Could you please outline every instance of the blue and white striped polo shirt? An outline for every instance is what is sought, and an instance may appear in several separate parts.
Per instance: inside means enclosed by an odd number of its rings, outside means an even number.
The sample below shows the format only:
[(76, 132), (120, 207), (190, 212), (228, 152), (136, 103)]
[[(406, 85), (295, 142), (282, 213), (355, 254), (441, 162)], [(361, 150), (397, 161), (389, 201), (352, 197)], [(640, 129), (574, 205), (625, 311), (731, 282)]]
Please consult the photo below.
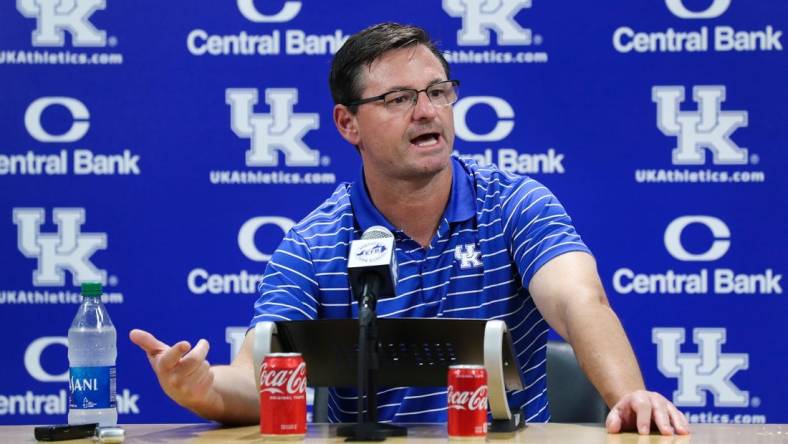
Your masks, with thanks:
[[(349, 244), (371, 226), (382, 225), (394, 232), (399, 276), (395, 297), (378, 301), (377, 308), (378, 317), (430, 317), (502, 319), (510, 329), (525, 388), (508, 394), (509, 404), (514, 411), (523, 408), (528, 422), (545, 422), (550, 420), (546, 392), (546, 343), (548, 327), (527, 291), (528, 285), (535, 272), (552, 258), (570, 251), (589, 251), (577, 233), (563, 207), (549, 190), (533, 179), (503, 172), (494, 167), (480, 167), (474, 161), (453, 157), (453, 180), (449, 201), (436, 234), (428, 247), (424, 248), (392, 225), (373, 205), (361, 178), (356, 183), (342, 183), (327, 200), (290, 230), (268, 263), (251, 325), (264, 321), (357, 317), (357, 307), (348, 285), (347, 262)], [(382, 421), (407, 422), (446, 422), (447, 388), (417, 388), (399, 387), (382, 389), (378, 395), (378, 418)], [(327, 414), (332, 422), (355, 422), (356, 408), (354, 391), (331, 389)]]

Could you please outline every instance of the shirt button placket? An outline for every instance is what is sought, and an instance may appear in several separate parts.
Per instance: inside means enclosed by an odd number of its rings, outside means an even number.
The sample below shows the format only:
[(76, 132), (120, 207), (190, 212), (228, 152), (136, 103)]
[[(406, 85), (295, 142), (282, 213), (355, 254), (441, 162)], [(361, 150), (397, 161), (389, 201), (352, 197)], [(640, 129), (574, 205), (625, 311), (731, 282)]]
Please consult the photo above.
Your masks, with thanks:
[[(418, 294), (422, 295), (416, 300), (421, 300), (422, 302), (426, 300), (425, 296), (423, 289), (424, 287), (423, 274), (425, 270), (426, 259), (426, 254), (427, 250), (419, 245), (419, 248), (416, 253), (419, 261), (418, 274), (417, 280), (418, 280), (418, 288), (422, 289), (422, 291)], [(418, 243), (414, 242), (414, 246)]]

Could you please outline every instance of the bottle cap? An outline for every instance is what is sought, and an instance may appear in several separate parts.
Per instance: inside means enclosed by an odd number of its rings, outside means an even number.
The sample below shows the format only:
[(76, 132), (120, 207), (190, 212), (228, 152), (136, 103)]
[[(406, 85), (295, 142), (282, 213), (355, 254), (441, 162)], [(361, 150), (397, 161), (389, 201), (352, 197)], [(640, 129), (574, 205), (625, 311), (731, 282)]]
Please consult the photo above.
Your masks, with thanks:
[(81, 292), (82, 296), (101, 296), (103, 292), (102, 284), (97, 282), (85, 282), (81, 284)]
[(124, 429), (118, 426), (110, 426), (106, 427), (100, 427), (96, 428), (95, 435), (95, 440), (97, 440), (101, 443), (122, 443), (125, 437), (125, 433)]

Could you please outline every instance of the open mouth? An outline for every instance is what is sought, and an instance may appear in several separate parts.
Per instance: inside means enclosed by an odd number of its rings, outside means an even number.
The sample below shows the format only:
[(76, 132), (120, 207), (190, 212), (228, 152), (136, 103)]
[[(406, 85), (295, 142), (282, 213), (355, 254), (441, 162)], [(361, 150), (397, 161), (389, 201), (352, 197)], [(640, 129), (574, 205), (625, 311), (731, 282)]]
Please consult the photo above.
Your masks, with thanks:
[(413, 139), (411, 139), (411, 143), (417, 146), (421, 147), (425, 147), (434, 145), (438, 143), (440, 137), (439, 133), (425, 133)]

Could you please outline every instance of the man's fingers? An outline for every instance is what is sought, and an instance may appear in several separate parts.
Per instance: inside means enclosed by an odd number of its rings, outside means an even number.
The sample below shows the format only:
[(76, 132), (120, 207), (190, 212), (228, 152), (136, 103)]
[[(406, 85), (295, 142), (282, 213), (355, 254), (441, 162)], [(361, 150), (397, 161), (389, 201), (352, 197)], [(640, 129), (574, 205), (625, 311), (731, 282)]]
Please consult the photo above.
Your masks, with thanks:
[(645, 392), (642, 392), (632, 397), (631, 405), (636, 417), (636, 425), (638, 433), (642, 435), (646, 435), (650, 433), (650, 429), (652, 414), (652, 405)]
[(613, 434), (634, 429), (645, 439), (652, 429), (652, 424), (663, 435), (689, 435), (689, 425), (685, 417), (673, 404), (658, 393), (641, 390), (637, 390), (622, 397), (611, 410), (606, 420), (606, 428), (608, 432)]
[(618, 408), (614, 407), (609, 413), (606, 420), (606, 428), (608, 433), (619, 433), (622, 428), (622, 420)]
[(178, 366), (178, 372), (185, 376), (189, 375), (199, 368), (202, 363), (206, 362), (206, 357), (210, 347), (208, 341), (204, 339), (200, 339), (193, 349), (180, 359)]
[(129, 332), (129, 337), (132, 342), (144, 350), (149, 357), (150, 358), (154, 357), (163, 351), (169, 348), (169, 346), (155, 338), (152, 334), (146, 331), (138, 329), (134, 329)]
[(184, 358), (184, 360), (189, 359), (194, 359), (198, 361), (204, 361), (207, 355), (210, 348), (210, 345), (208, 341), (204, 339), (200, 339), (196, 345)]
[(191, 349), (191, 345), (185, 341), (181, 341), (174, 345), (163, 353), (160, 356), (158, 363), (159, 370), (171, 371), (179, 362), (181, 357)]
[(652, 415), (656, 426), (660, 433), (667, 436), (675, 433), (671, 423), (666, 404), (659, 399), (652, 399)]
[(213, 375), (210, 369), (210, 366), (207, 361), (203, 361), (198, 367), (198, 371), (194, 372), (197, 373), (196, 379), (195, 386), (200, 388), (202, 390), (207, 390), (208, 387), (210, 387), (213, 381)]
[(689, 426), (688, 422), (686, 418), (676, 407), (669, 403), (668, 408), (668, 413), (670, 417), (677, 435), (684, 435), (689, 434)]

